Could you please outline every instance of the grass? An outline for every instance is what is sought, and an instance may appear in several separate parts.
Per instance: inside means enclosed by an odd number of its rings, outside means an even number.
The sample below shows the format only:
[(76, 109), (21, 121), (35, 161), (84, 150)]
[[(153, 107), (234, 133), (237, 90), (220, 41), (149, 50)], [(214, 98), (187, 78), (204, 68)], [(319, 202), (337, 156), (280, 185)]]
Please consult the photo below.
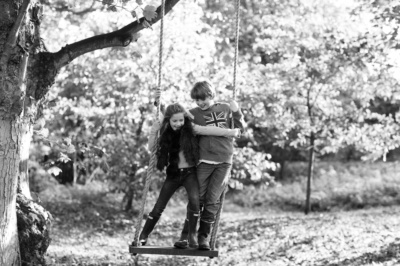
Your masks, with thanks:
[[(400, 203), (400, 180), (399, 176), (400, 168), (400, 164), (395, 162), (387, 163), (376, 163), (372, 164), (359, 162), (355, 163), (323, 162), (317, 163), (312, 184), (311, 204), (314, 211), (325, 211), (341, 209), (356, 209), (370, 207), (396, 205)], [(237, 193), (232, 193), (230, 199), (235, 203), (241, 206), (246, 207), (273, 206), (279, 209), (288, 210), (303, 210), (305, 202), (307, 173), (307, 166), (304, 162), (290, 165), (289, 172), (291, 182), (278, 183), (271, 187), (264, 189), (258, 189), (254, 187), (248, 187), (244, 191)]]
[[(362, 164), (320, 163), (316, 169), (316, 175), (313, 184), (313, 205), (315, 209), (326, 212), (314, 212), (306, 216), (300, 211), (304, 200), (304, 164), (292, 165), (293, 173), (299, 173), (293, 178), (294, 182), (287, 182), (265, 189), (249, 188), (240, 192), (230, 194), (226, 200), (221, 220), (218, 242), (220, 257), (212, 260), (207, 258), (160, 256), (142, 256), (132, 257), (128, 252), (128, 245), (133, 239), (139, 203), (134, 202), (134, 212), (122, 212), (120, 204), (123, 194), (108, 194), (104, 183), (92, 183), (86, 186), (67, 187), (53, 184), (39, 194), (45, 207), (54, 215), (52, 242), (48, 250), (47, 260), (49, 265), (90, 265), (94, 266), (103, 265), (189, 265), (196, 266), (215, 265), (280, 266), (313, 265), (317, 266), (362, 265), (400, 265), (400, 224), (398, 220), (400, 212), (398, 189), (400, 182), (397, 177), (399, 166), (393, 163), (377, 164)], [(173, 197), (156, 228), (149, 239), (149, 244), (166, 245), (170, 246), (178, 238), (185, 213), (185, 197), (182, 191)], [(146, 213), (154, 203), (157, 193), (151, 193), (148, 198)]]
[[(309, 265), (319, 266), (350, 265), (375, 265), (379, 266), (400, 264), (400, 225), (398, 221), (400, 207), (385, 207), (347, 212), (313, 213), (306, 216), (299, 212), (255, 211), (235, 206), (233, 211), (228, 203), (222, 216), (218, 241), (219, 257), (211, 260), (206, 258), (143, 255), (132, 257), (128, 252), (128, 246), (134, 234), (134, 222), (126, 213), (110, 212), (99, 205), (88, 205), (83, 203), (71, 208), (58, 208), (54, 213), (55, 219), (52, 244), (49, 248), (47, 259), (50, 265), (85, 265), (89, 266), (118, 265), (168, 265), (173, 266), (196, 265), (200, 266), (213, 265), (262, 265), (271, 266), (282, 265), (286, 266)], [(167, 215), (162, 218), (149, 240), (149, 244), (171, 246), (179, 234), (182, 218)], [(101, 215), (92, 215), (95, 210)], [(74, 215), (79, 207), (79, 215)], [(181, 215), (185, 215), (183, 209)]]

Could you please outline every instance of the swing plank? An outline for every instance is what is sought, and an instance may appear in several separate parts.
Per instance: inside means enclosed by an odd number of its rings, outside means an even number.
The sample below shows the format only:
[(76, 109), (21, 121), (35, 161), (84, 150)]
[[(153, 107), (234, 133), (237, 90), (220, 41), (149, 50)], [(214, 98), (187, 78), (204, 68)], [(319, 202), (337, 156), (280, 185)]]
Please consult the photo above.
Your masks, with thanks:
[(202, 250), (189, 248), (185, 249), (176, 248), (168, 246), (169, 247), (161, 246), (142, 246), (138, 247), (129, 245), (129, 252), (133, 254), (133, 255), (140, 254), (164, 255), (185, 256), (195, 256), (208, 257), (212, 258), (214, 257), (218, 257), (218, 250)]

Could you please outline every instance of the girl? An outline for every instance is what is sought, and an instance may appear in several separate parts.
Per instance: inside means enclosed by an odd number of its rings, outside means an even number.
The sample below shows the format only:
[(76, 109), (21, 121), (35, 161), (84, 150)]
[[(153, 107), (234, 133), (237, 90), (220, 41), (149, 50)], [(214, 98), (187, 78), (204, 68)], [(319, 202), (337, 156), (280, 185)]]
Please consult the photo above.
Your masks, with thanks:
[(139, 241), (141, 245), (146, 245), (148, 237), (154, 228), (171, 197), (180, 186), (185, 187), (189, 201), (187, 213), (188, 223), (188, 239), (190, 248), (197, 248), (196, 227), (199, 215), (199, 187), (195, 168), (199, 160), (198, 141), (195, 135), (210, 135), (230, 137), (238, 137), (241, 132), (237, 129), (226, 129), (215, 127), (204, 127), (195, 125), (191, 123), (185, 110), (180, 104), (176, 103), (170, 105), (166, 108), (164, 117), (160, 127), (157, 121), (152, 127), (149, 139), (149, 149), (152, 150), (155, 140), (157, 131), (160, 129), (159, 145), (157, 152), (157, 168), (161, 171), (167, 166), (166, 172), (167, 176), (162, 187), (157, 201), (149, 215), (139, 237)]

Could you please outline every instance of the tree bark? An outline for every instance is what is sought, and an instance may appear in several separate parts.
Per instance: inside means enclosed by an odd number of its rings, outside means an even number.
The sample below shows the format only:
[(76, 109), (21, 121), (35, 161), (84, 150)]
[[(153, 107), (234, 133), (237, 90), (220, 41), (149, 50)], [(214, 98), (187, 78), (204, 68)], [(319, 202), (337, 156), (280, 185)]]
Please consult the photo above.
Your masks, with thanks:
[(18, 232), (21, 255), (21, 265), (37, 265), (35, 266), (46, 265), (45, 257), (44, 256), (51, 241), (50, 234), (51, 221), (52, 217), (44, 208), (30, 199), (19, 193), (17, 196), (17, 216)]
[(305, 212), (306, 216), (311, 210), (311, 199), (310, 201), (311, 193), (311, 182), (313, 178), (314, 166), (315, 151), (314, 148), (315, 138), (314, 133), (311, 133), (310, 140), (309, 160), (308, 165), (308, 173), (307, 182), (306, 195)]
[(0, 208), (1, 219), (0, 228), (0, 265), (20, 265), (21, 261), (20, 260), (19, 245), (17, 229), (16, 203), (17, 189), (18, 178), (14, 178), (19, 175), (19, 166), (22, 158), (21, 149), (24, 140), (26, 140), (26, 134), (29, 134), (29, 128), (25, 122), (11, 119), (9, 120), (0, 120), (0, 189), (0, 197), (1, 201)]
[(29, 155), (29, 149), (32, 133), (32, 127), (29, 122), (18, 120), (0, 120), (0, 196), (1, 200), (0, 209), (0, 213), (2, 214), (0, 226), (0, 235), (5, 237), (0, 237), (0, 265), (45, 265), (44, 254), (50, 242), (50, 238), (49, 233), (51, 221), (51, 216), (43, 207), (32, 201), (29, 188), (29, 183), (27, 171), (27, 166)]

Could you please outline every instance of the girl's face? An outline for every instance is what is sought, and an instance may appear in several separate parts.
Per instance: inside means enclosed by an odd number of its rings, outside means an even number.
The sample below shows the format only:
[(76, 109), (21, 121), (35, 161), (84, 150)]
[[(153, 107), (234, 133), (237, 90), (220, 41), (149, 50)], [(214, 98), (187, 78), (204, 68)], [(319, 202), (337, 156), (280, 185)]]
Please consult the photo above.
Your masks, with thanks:
[(184, 113), (177, 113), (173, 115), (172, 115), (169, 121), (171, 128), (175, 131), (180, 129), (184, 124)]

